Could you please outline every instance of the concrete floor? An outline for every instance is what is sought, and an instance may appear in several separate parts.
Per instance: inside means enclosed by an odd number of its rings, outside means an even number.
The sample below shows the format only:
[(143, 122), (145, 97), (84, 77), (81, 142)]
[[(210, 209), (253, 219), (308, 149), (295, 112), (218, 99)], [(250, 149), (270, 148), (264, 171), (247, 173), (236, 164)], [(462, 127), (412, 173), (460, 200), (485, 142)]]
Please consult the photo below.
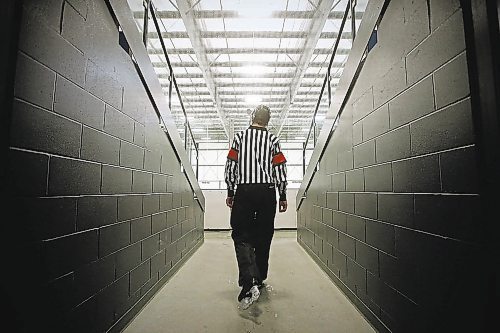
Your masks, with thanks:
[(206, 232), (204, 244), (156, 295), (135, 318), (123, 332), (127, 333), (140, 332), (156, 333), (161, 332), (215, 332), (220, 333), (231, 332), (305, 332), (309, 333), (318, 332), (375, 332), (375, 330), (296, 242), (296, 233), (291, 231), (276, 231), (271, 250), (270, 270), (266, 288), (257, 302), (245, 311), (238, 310), (236, 298), (240, 290), (237, 284), (237, 268), (233, 245), (229, 232)]

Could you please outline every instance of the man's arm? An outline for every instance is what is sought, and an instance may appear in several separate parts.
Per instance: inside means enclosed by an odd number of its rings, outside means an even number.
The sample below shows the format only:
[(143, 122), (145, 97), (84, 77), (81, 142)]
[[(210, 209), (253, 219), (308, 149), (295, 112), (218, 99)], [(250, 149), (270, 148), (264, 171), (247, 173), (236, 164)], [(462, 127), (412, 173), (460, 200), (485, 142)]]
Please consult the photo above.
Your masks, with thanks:
[(277, 141), (274, 147), (273, 152), (273, 159), (272, 159), (275, 178), (278, 189), (279, 195), (279, 212), (285, 212), (287, 209), (287, 201), (286, 194), (287, 186), (286, 159), (281, 150), (279, 142)]
[(227, 187), (227, 192), (228, 190), (226, 201), (226, 205), (232, 209), (234, 193), (236, 185), (237, 175), (238, 156), (239, 150), (238, 151), (239, 146), (235, 136), (235, 138), (231, 148), (228, 153), (225, 168), (225, 180)]

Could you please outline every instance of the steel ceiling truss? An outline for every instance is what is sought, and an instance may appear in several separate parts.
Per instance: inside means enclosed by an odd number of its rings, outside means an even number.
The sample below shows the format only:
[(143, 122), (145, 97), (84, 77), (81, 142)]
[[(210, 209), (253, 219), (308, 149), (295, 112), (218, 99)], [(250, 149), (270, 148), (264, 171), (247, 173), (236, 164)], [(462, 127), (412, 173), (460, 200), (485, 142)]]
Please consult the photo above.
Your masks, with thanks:
[[(163, 19), (181, 19), (184, 13), (191, 15), (195, 19), (227, 19), (242, 18), (238, 11), (222, 10), (188, 10), (190, 6), (188, 1), (182, 0), (189, 5), (185, 6), (183, 2), (179, 7), (179, 1), (176, 1), (179, 11), (158, 11), (158, 18)], [(324, 1), (323, 0), (316, 10), (305, 10), (295, 11), (291, 10), (281, 11), (274, 11), (269, 18), (288, 19), (316, 19), (318, 11), (322, 6)], [(337, 20), (341, 20), (343, 16), (343, 11), (329, 11), (332, 7), (334, 1), (332, 0), (328, 8), (329, 12), (325, 18), (326, 19)], [(134, 19), (143, 19), (144, 14), (141, 12), (134, 12)], [(356, 12), (356, 19), (361, 18), (364, 12)]]
[[(272, 12), (270, 18), (284, 20), (295, 19), (309, 20), (307, 30), (255, 31), (228, 31), (223, 20), (224, 30), (208, 31), (204, 29), (203, 19), (229, 19), (242, 18), (238, 11), (224, 10), (221, 3), (221, 10), (200, 10), (203, 6), (203, 0), (168, 0), (179, 11), (163, 10), (156, 11), (157, 17), (163, 20), (182, 20), (186, 31), (162, 31), (163, 40), (171, 40), (168, 54), (172, 56), (171, 64), (174, 71), (190, 123), (204, 128), (203, 132), (199, 129), (195, 134), (201, 136), (210, 133), (213, 140), (226, 140), (232, 136), (232, 132), (247, 127), (249, 121), (248, 104), (244, 97), (251, 95), (262, 96), (261, 103), (267, 104), (274, 110), (280, 110), (280, 116), (272, 118), (270, 127), (287, 139), (295, 135), (304, 136), (304, 129), (308, 127), (318, 105), (316, 116), (324, 115), (328, 108), (328, 101), (317, 102), (328, 65), (328, 57), (332, 52), (332, 47), (324, 47), (333, 40), (341, 42), (335, 54), (342, 56), (331, 64), (329, 89), (334, 90), (341, 74), (355, 29), (340, 34), (336, 31), (322, 31), (328, 19), (336, 27), (345, 13), (335, 9), (334, 0), (320, 0), (316, 5), (309, 1), (311, 10), (288, 10)], [(166, 65), (162, 58), (163, 51), (158, 48), (158, 33), (145, 31), (144, 35), (149, 41), (148, 50), (164, 89), (168, 89)], [(208, 39), (225, 39), (228, 46), (228, 39), (280, 39), (279, 47), (266, 47), (257, 43), (258, 47), (212, 47)], [(172, 113), (180, 119), (184, 116), (179, 105), (172, 105)], [(176, 47), (176, 40), (188, 39), (193, 47)], [(248, 61), (232, 61), (233, 55), (249, 55)], [(137, 21), (144, 20), (144, 12), (135, 12), (134, 17)], [(268, 61), (253, 61), (250, 55), (260, 55)], [(242, 68), (265, 68), (258, 72), (248, 72)], [(361, 21), (363, 11), (351, 15)], [(276, 61), (269, 61), (269, 55), (276, 55)]]
[(207, 51), (200, 35), (200, 30), (195, 18), (195, 11), (191, 9), (195, 6), (190, 4), (188, 0), (176, 0), (178, 11), (183, 21), (193, 47), (191, 50), (193, 54), (196, 54), (198, 64), (203, 74), (202, 75), (205, 80), (206, 85), (212, 96), (217, 107), (217, 112), (221, 120), (225, 132), (228, 138), (231, 136), (228, 122), (225, 115), (220, 106), (220, 99), (217, 94), (217, 90), (212, 72), (210, 68), (210, 62), (207, 56)]
[[(323, 0), (318, 5), (311, 18), (311, 23), (307, 37), (299, 59), (295, 74), (290, 85), (290, 89), (289, 104), (281, 112), (277, 127), (279, 135), (285, 123), (290, 104), (292, 103), (302, 80), (307, 75), (305, 72), (314, 53), (315, 54), (320, 54), (320, 51), (326, 49), (319, 49), (315, 48), (327, 19), (331, 14), (333, 4), (333, 0)], [(325, 54), (329, 54), (331, 51), (327, 49)], [(349, 52), (346, 49), (346, 54)]]

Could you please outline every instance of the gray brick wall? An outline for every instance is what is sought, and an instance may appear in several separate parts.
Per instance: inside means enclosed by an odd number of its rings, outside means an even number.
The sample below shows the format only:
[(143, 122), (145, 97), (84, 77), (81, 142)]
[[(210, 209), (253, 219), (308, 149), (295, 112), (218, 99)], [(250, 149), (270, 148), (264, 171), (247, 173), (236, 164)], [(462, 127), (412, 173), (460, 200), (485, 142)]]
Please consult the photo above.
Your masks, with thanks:
[[(391, 1), (379, 26), (377, 45), (371, 50), (328, 145), (298, 213), (298, 241), (352, 300), (382, 331), (405, 332), (450, 331), (473, 331), (474, 313), (474, 291), (468, 292), (466, 286), (473, 286), (478, 275), (477, 245), (481, 243), (480, 208), (477, 162), (467, 69), (462, 13), (458, 1), (418, 0), (414, 1)], [(329, 184), (325, 190), (319, 183)]]
[(104, 0), (45, 0), (41, 1), (25, 1), (18, 55), (14, 107), (12, 116), (8, 173), (11, 208), (16, 217), (12, 222), (14, 234), (9, 235), (19, 252), (18, 265), (24, 268), (11, 280), (30, 281), (18, 287), (20, 321), (27, 331), (105, 332), (135, 311), (177, 270), (179, 266), (203, 240), (203, 212), (195, 200), (166, 134), (159, 128), (156, 116), (130, 58), (118, 45), (118, 31)]

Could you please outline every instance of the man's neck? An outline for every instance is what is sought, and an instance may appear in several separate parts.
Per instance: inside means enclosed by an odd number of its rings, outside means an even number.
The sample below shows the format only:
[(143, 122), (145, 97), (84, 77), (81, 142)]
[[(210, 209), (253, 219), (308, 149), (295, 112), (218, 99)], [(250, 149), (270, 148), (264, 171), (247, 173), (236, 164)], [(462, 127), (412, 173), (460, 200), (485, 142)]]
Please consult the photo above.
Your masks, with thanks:
[(263, 128), (267, 127), (256, 123), (252, 123), (251, 127), (252, 126), (255, 127), (259, 127)]

